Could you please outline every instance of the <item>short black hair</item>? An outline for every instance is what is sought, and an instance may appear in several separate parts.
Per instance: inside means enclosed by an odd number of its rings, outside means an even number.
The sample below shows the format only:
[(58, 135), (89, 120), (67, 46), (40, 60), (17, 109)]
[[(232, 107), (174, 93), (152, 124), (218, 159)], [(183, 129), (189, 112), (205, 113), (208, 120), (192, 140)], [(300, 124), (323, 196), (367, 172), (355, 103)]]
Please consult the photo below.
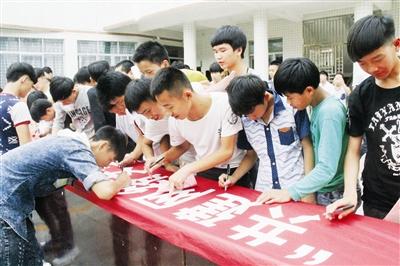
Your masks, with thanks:
[(135, 64), (131, 61), (126, 59), (121, 61), (115, 65), (115, 69), (119, 67), (121, 67), (121, 71), (122, 71), (127, 74), (128, 73), (132, 70), (131, 69), (134, 65)]
[(180, 60), (175, 60), (177, 61), (172, 62), (171, 67), (174, 67), (178, 69), (190, 69), (190, 67), (186, 64), (184, 64), (184, 62)]
[(7, 82), (15, 82), (21, 77), (26, 74), (31, 79), (34, 84), (37, 82), (37, 79), (34, 68), (30, 64), (22, 62), (17, 62), (10, 65), (7, 70), (6, 75)]
[(49, 100), (45, 99), (36, 99), (38, 100), (34, 101), (29, 109), (31, 116), (34, 121), (38, 123), (41, 119), (42, 116), (46, 115), (47, 109), (48, 108), (52, 107), (52, 103)]
[(306, 87), (310, 86), (317, 90), (320, 80), (318, 68), (310, 59), (306, 58), (291, 58), (285, 60), (280, 66), (277, 71), (274, 77), (274, 86), (277, 92), (281, 94), (290, 93), (297, 93), (302, 94), (306, 88)]
[(115, 153), (118, 161), (121, 161), (124, 157), (126, 153), (127, 146), (128, 140), (127, 141), (127, 136), (119, 130), (111, 126), (103, 126), (95, 132), (95, 134), (92, 138), (92, 140), (96, 141), (105, 140), (110, 144), (111, 148)]
[(209, 69), (210, 73), (218, 73), (216, 72), (220, 73), (224, 71), (217, 62), (214, 62), (210, 65)]
[(318, 73), (326, 76), (329, 78), (329, 75), (326, 71), (322, 70)]
[(193, 90), (190, 82), (186, 76), (182, 71), (172, 67), (166, 67), (158, 70), (151, 83), (150, 90), (153, 99), (164, 91), (166, 90), (170, 93), (177, 96), (181, 95), (184, 88), (187, 88)]
[(74, 87), (74, 82), (69, 78), (68, 77), (56, 76), (51, 80), (50, 85), (50, 93), (52, 97), (54, 102), (68, 98), (71, 94)]
[(113, 106), (109, 104), (114, 98), (122, 96), (125, 94), (126, 87), (131, 80), (128, 76), (120, 72), (111, 72), (111, 71), (103, 75), (99, 79), (96, 88), (97, 93), (99, 101), (102, 106), (104, 110), (110, 110)]
[(241, 58), (244, 58), (244, 54), (246, 47), (247, 43), (247, 39), (245, 34), (244, 33), (239, 27), (235, 26), (227, 25), (225, 25), (217, 29), (211, 40), (211, 47), (225, 43), (229, 44), (233, 49), (234, 50), (239, 49), (237, 48), (242, 48)]
[(237, 76), (230, 82), (226, 89), (228, 94), (229, 103), (231, 107), (233, 113), (238, 116), (250, 114), (254, 110), (255, 106), (259, 104), (263, 104), (266, 90), (268, 87), (268, 85), (258, 77), (254, 75)]
[(43, 68), (34, 68), (36, 77), (37, 79), (41, 77), (45, 76), (45, 72)]
[(110, 70), (110, 66), (107, 60), (101, 60), (99, 61), (95, 61), (88, 65), (88, 69), (90, 76), (93, 80), (97, 82), (99, 78)]
[(125, 92), (125, 102), (126, 106), (129, 111), (130, 112), (137, 111), (142, 103), (146, 101), (153, 101), (153, 99), (151, 95), (150, 90), (151, 79), (143, 78), (142, 79), (131, 81), (128, 85)]
[(32, 103), (38, 99), (45, 99), (47, 100), (48, 98), (44, 92), (37, 90), (33, 90), (35, 91), (30, 92), (27, 97), (27, 103), (28, 109), (30, 109), (32, 105)]
[(361, 58), (379, 48), (388, 42), (392, 40), (395, 36), (395, 29), (393, 17), (387, 16), (370, 15), (362, 18), (355, 22), (351, 27), (348, 34), (347, 39), (347, 48), (348, 54), (350, 58), (353, 62), (359, 61)]
[(53, 73), (52, 69), (50, 67), (46, 66), (41, 69), (46, 73)]
[(90, 74), (87, 66), (84, 66), (83, 68), (82, 66), (74, 76), (74, 83), (79, 84), (91, 83), (90, 82)]
[(269, 65), (273, 65), (280, 66), (280, 64), (283, 62), (280, 60), (275, 60), (271, 61)]
[(135, 63), (138, 63), (145, 60), (152, 62), (152, 63), (161, 64), (163, 60), (167, 60), (169, 63), (169, 58), (168, 53), (165, 47), (159, 43), (155, 41), (147, 41), (138, 46), (138, 48), (136, 49), (132, 59)]

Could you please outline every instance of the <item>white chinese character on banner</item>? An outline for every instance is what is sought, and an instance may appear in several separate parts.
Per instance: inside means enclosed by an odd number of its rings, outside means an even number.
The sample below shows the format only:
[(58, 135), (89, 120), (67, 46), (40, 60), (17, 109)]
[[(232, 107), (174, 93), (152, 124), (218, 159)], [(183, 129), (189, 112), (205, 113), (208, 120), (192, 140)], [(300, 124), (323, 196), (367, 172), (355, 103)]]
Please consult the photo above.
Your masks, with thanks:
[(211, 189), (201, 192), (194, 192), (194, 189), (189, 189), (185, 190), (176, 191), (170, 194), (168, 193), (161, 194), (157, 192), (145, 195), (141, 197), (134, 198), (130, 199), (148, 207), (155, 209), (162, 209), (172, 207), (184, 203), (188, 201), (193, 200), (213, 192), (216, 190)]
[[(304, 234), (308, 229), (292, 224), (297, 224), (312, 221), (316, 221), (320, 220), (319, 215), (305, 215), (289, 218), (289, 223), (276, 220), (276, 219), (285, 217), (284, 216), (281, 205), (276, 207), (270, 207), (269, 211), (272, 218), (258, 215), (252, 215), (250, 219), (257, 222), (256, 224), (250, 227), (246, 227), (241, 225), (237, 225), (231, 228), (232, 230), (238, 233), (229, 236), (229, 238), (236, 240), (247, 238), (253, 239), (245, 243), (250, 246), (258, 246), (266, 242), (281, 246), (288, 241), (280, 236), (283, 232), (289, 231), (298, 234)], [(312, 256), (313, 259), (303, 263), (306, 265), (316, 265), (326, 261), (334, 253), (321, 249)], [(295, 254), (290, 254), (284, 257), (290, 259), (300, 259), (310, 254), (315, 248), (311, 246), (303, 244), (293, 252)], [(265, 229), (272, 227), (269, 231)]]
[(142, 178), (136, 179), (132, 179), (132, 185), (127, 187), (126, 187), (118, 193), (118, 195), (131, 194), (135, 194), (147, 192), (148, 190), (153, 188), (158, 189), (160, 185), (164, 182), (169, 182), (165, 179), (168, 179), (168, 176), (162, 176), (158, 174), (155, 174), (150, 176), (146, 176)]
[(178, 220), (188, 220), (202, 225), (206, 227), (210, 227), (215, 226), (217, 222), (221, 221), (230, 220), (236, 216), (244, 213), (252, 204), (249, 200), (243, 197), (238, 196), (227, 193), (223, 193), (225, 194), (220, 194), (215, 198), (196, 206), (189, 208), (183, 208), (174, 214)]

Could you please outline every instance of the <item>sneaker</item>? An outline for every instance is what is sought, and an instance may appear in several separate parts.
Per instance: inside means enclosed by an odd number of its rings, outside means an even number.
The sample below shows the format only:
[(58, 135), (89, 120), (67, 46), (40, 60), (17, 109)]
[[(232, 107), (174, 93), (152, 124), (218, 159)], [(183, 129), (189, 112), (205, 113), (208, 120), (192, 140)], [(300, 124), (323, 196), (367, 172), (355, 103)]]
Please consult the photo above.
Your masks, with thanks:
[(43, 262), (42, 266), (52, 266), (50, 263), (44, 260), (42, 260), (42, 264)]
[(52, 261), (52, 265), (57, 266), (62, 266), (67, 265), (73, 262), (80, 252), (79, 248), (78, 247), (74, 247), (74, 248), (67, 251), (62, 255), (58, 257), (57, 257)]

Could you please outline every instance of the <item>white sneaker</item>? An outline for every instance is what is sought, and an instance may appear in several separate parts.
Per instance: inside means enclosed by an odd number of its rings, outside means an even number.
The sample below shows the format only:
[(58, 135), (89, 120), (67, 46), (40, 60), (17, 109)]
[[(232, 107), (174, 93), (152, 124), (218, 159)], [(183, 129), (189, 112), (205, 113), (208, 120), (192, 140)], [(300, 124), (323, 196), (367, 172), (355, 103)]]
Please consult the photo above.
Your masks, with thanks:
[(53, 266), (48, 262), (47, 262), (44, 260), (42, 260), (42, 262), (43, 264), (41, 265), (46, 266)]
[(63, 255), (54, 259), (51, 263), (55, 266), (62, 266), (67, 265), (73, 262), (80, 252), (79, 248), (78, 247), (74, 247), (74, 248), (68, 251)]

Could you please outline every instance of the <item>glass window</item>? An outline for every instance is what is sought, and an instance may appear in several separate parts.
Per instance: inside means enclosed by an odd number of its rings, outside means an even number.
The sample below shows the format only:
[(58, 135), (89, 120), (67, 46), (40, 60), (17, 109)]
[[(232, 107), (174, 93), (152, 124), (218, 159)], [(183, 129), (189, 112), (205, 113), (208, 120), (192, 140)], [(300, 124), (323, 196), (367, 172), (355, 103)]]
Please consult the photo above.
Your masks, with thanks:
[(131, 42), (119, 42), (119, 53), (122, 54), (128, 54), (133, 55), (135, 50), (135, 43)]
[(20, 38), (20, 51), (23, 52), (42, 52), (42, 39), (32, 38)]
[(1, 64), (0, 73), (0, 86), (4, 86), (6, 82), (6, 73), (7, 69), (12, 63), (19, 62), (25, 62), (30, 64), (34, 67), (40, 67), (49, 66), (56, 75), (63, 75), (64, 69), (64, 43), (62, 39), (53, 39), (31, 38), (9, 37), (0, 37), (0, 66)]
[(44, 52), (47, 53), (63, 53), (64, 49), (63, 44), (63, 40), (53, 39), (44, 39)]
[[(269, 62), (273, 61), (274, 60), (278, 60), (282, 61), (283, 59), (283, 39), (281, 38), (276, 38), (272, 39), (268, 39), (268, 58)], [(253, 41), (249, 41), (249, 65), (252, 69), (254, 66), (254, 43)]]
[(117, 54), (118, 48), (117, 42), (99, 42), (99, 51), (97, 51), (101, 54)]
[(96, 54), (97, 52), (97, 42), (95, 41), (78, 41), (78, 53), (84, 53), (88, 54), (89, 53)]
[(18, 38), (14, 37), (0, 37), (0, 51), (18, 51), (19, 49), (19, 42)]
[(95, 61), (102, 60), (106, 60), (110, 65), (114, 65), (123, 60), (131, 58), (134, 53), (136, 43), (132, 42), (101, 41), (96, 41), (78, 40), (78, 68), (86, 66)]

